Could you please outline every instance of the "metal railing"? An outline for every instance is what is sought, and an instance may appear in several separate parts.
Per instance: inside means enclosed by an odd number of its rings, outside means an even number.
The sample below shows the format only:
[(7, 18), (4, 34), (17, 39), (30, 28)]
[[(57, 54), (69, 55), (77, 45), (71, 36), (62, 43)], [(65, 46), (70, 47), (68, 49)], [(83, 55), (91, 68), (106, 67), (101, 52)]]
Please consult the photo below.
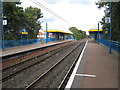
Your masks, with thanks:
[(22, 40), (5, 40), (4, 42), (5, 48), (13, 47), (26, 45), (30, 44), (39, 43), (41, 42), (41, 39), (32, 39), (26, 40), (28, 39), (24, 39)]
[(111, 46), (113, 50), (119, 53), (120, 53), (120, 42), (114, 41), (112, 41)]
[[(29, 45), (30, 44), (41, 43), (41, 44), (46, 42), (46, 39), (23, 39), (21, 40), (4, 40), (4, 48), (14, 47), (18, 46)], [(48, 42), (57, 41), (59, 40), (55, 38), (48, 38)], [(1, 49), (2, 47), (2, 41), (0, 41), (1, 48), (0, 46)], [(66, 39), (68, 39), (67, 37)]]
[[(116, 41), (111, 41), (111, 49), (118, 53), (120, 53), (120, 42)], [(99, 39), (99, 43), (100, 43), (108, 47), (110, 47), (110, 41), (105, 39)], [(98, 39), (97, 40), (98, 42)]]

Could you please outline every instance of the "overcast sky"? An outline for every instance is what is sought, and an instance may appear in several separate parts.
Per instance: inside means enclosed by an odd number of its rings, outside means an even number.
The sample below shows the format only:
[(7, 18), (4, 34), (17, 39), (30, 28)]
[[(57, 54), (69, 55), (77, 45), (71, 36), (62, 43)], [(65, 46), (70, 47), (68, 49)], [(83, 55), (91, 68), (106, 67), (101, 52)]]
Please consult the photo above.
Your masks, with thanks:
[(62, 31), (66, 31), (69, 32), (69, 27), (73, 27), (72, 26), (76, 27), (81, 30), (86, 31), (88, 31), (90, 29), (97, 29), (97, 25), (99, 21), (101, 21), (102, 16), (103, 18), (104, 13), (104, 9), (98, 9), (96, 5), (94, 4), (99, 0), (35, 0), (39, 2), (57, 14), (72, 24), (69, 24), (63, 21), (55, 16), (51, 14), (47, 11), (44, 10), (44, 9), (30, 1), (31, 0), (21, 0), (22, 2), (22, 6), (25, 8), (30, 6), (39, 8), (41, 9), (43, 14), (44, 14), (44, 18), (41, 19), (41, 21), (43, 21), (42, 25), (42, 29), (45, 29), (45, 24), (47, 21), (48, 25), (48, 29), (57, 29)]

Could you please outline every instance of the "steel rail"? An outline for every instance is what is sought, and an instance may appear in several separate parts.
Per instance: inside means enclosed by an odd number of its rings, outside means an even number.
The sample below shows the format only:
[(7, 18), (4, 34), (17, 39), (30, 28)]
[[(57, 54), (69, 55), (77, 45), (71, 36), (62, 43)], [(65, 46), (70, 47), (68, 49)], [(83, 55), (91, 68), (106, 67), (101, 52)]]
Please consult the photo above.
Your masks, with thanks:
[(82, 49), (77, 56), (71, 66), (64, 78), (59, 86), (57, 90), (60, 90), (64, 88), (65, 86), (65, 84), (68, 80), (68, 78), (71, 74), (75, 66), (77, 61), (78, 61), (80, 55), (84, 47), (82, 47)]
[[(16, 64), (14, 64), (10, 66), (3, 68), (2, 69), (3, 72), (4, 70), (9, 68), (12, 67), (16, 66), (30, 60), (30, 59), (34, 59), (36, 57), (40, 56), (41, 55), (41, 56), (51, 51), (53, 51), (54, 50), (50, 50), (50, 51), (46, 52), (39, 55), (33, 56), (35, 57), (28, 58), (23, 61)], [(67, 43), (68, 42), (64, 43), (59, 43), (63, 45)], [(59, 47), (60, 48), (55, 48), (55, 50), (61, 48)], [(47, 49), (49, 48), (46, 48), (43, 50)], [(69, 43), (68, 41), (69, 45), (71, 42)], [(52, 46), (51, 48), (53, 48)], [(21, 57), (23, 57), (22, 55)], [(34, 52), (33, 51), (33, 53), (34, 53)]]
[[(16, 53), (5, 56), (2, 56), (2, 62), (7, 62), (7, 61), (15, 59), (23, 56), (28, 55), (37, 51), (40, 50), (46, 49), (56, 46), (63, 44), (69, 43), (73, 41), (66, 41), (68, 42), (64, 42), (55, 44), (49, 46), (45, 46), (33, 49), (26, 51)], [(14, 56), (17, 55), (16, 57)], [(12, 57), (12, 58), (11, 59), (11, 57)], [(7, 59), (7, 60), (6, 61), (6, 59)]]
[(71, 52), (66, 55), (55, 64), (45, 72), (40, 76), (36, 79), (23, 90), (29, 90), (33, 87), (34, 87), (35, 84), (47, 74), (52, 70), (59, 64), (63, 61), (65, 61), (63, 60), (67, 57), (80, 46), (83, 42), (81, 42), (78, 46), (74, 48)]
[[(52, 51), (62, 48), (60, 47), (58, 48), (54, 48), (54, 49), (47, 52), (45, 52), (39, 55), (33, 56), (35, 57), (28, 58), (24, 60), (23, 61), (13, 65), (9, 66), (5, 68), (2, 68), (2, 71), (4, 71), (12, 67), (15, 67), (23, 63), (25, 63), (31, 60), (31, 59), (35, 59), (34, 58), (42, 56), (50, 52), (51, 51)], [(71, 44), (71, 43), (70, 42), (70, 44)], [(69, 45), (69, 44), (68, 43), (68, 45)], [(64, 46), (63, 45), (63, 47), (64, 47)]]
[[(54, 55), (60, 51), (61, 50), (58, 50), (58, 51), (49, 56), (46, 57), (41, 60), (34, 63), (19, 70), (3, 78), (2, 77), (2, 82), (4, 82), (9, 79), (13, 76), (14, 76), (28, 68), (29, 68), (36, 65), (40, 63), (48, 58), (52, 57)], [(60, 47), (56, 49), (55, 50), (60, 49), (64, 50), (64, 48), (62, 47)], [(29, 60), (31, 60), (37, 57), (36, 55), (35, 57), (34, 57), (31, 59)], [(67, 46), (63, 46), (66, 48), (67, 48)], [(15, 68), (17, 66), (15, 63)], [(21, 62), (23, 63), (27, 62), (25, 61), (26, 62)], [(12, 65), (11, 69), (13, 67)], [(74, 44), (73, 42), (72, 44)], [(47, 53), (48, 53), (48, 52), (47, 51)], [(45, 52), (45, 54), (46, 54), (46, 53)], [(39, 56), (39, 55), (38, 54), (38, 56)], [(54, 50), (53, 50), (53, 51), (54, 51)]]

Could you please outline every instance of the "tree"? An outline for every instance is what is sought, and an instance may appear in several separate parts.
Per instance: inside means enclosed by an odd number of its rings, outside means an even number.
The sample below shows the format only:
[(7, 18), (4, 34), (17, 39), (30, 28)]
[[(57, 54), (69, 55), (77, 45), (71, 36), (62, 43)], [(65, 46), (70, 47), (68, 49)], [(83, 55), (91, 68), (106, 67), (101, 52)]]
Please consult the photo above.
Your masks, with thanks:
[[(26, 16), (25, 21), (26, 19), (25, 25), (25, 29), (27, 29), (28, 30), (31, 37), (29, 38), (38, 38), (36, 37), (38, 33), (38, 32), (41, 27), (41, 23), (42, 22), (38, 21), (38, 19), (43, 17), (43, 14), (42, 14), (40, 9), (36, 8), (34, 8), (30, 6), (31, 7), (26, 8), (25, 11), (25, 18)], [(34, 34), (33, 35), (33, 33), (34, 33)]]
[(5, 31), (5, 40), (16, 40), (20, 39), (20, 32), (22, 29), (26, 29), (27, 30), (29, 34), (29, 38), (34, 39), (38, 38), (37, 37), (38, 30), (41, 28), (40, 21), (38, 21), (38, 19), (43, 17), (43, 16), (40, 9), (31, 7), (31, 6), (27, 8), (24, 11), (23, 8), (16, 5), (21, 3), (9, 2), (10, 3), (6, 2), (8, 3), (4, 3), (4, 17), (7, 19), (8, 23), (5, 27), (4, 25)]
[(78, 40), (85, 38), (86, 38), (86, 32), (81, 30), (79, 30), (75, 27), (70, 27), (69, 29), (72, 33), (73, 31), (73, 36)]
[(20, 23), (18, 25), (18, 22), (20, 22), (19, 20), (21, 20), (22, 23), (22, 19), (18, 19), (20, 18), (18, 17), (23, 17), (23, 8), (22, 7), (18, 7), (17, 8), (16, 3), (10, 2), (12, 3), (3, 3), (4, 7), (3, 5), (4, 11), (4, 16), (6, 20), (7, 18), (7, 22), (8, 22), (6, 26), (4, 26), (5, 32), (5, 39), (7, 40), (12, 39), (13, 40), (17, 38), (17, 37), (14, 36), (18, 36), (18, 32), (20, 25)]
[(73, 31), (73, 36), (78, 40), (79, 40), (78, 29), (75, 27), (70, 27), (69, 29), (72, 33)]
[[(120, 41), (120, 34), (119, 29), (120, 31), (120, 24), (119, 26), (120, 22), (120, 11), (119, 6), (120, 8), (120, 2), (112, 2), (112, 37), (113, 35), (112, 40), (116, 41)], [(106, 10), (110, 10), (110, 2), (99, 2), (95, 4), (98, 5), (98, 8), (103, 8), (103, 6)], [(110, 31), (110, 24), (106, 24), (105, 21), (105, 17), (109, 17), (110, 15), (110, 13), (109, 13), (105, 14), (105, 15), (102, 19), (101, 24), (103, 25), (102, 29), (105, 30), (107, 27)], [(110, 32), (108, 31), (108, 33)]]

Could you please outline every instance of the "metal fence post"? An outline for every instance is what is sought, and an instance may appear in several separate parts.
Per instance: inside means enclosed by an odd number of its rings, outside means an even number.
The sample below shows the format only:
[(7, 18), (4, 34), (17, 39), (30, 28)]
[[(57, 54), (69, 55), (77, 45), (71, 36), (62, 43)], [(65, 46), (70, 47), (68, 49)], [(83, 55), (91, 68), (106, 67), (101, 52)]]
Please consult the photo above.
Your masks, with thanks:
[(27, 46), (28, 44), (28, 33), (27, 35)]
[(98, 23), (98, 45), (99, 43), (99, 21)]
[(1, 5), (2, 13), (2, 50), (4, 51), (5, 50), (4, 37), (4, 27), (3, 23), (4, 13), (3, 1), (1, 1)]
[(21, 35), (21, 46), (23, 44), (22, 41), (22, 31), (20, 37)]
[(111, 53), (112, 43), (112, 1), (110, 0), (110, 43), (109, 52), (111, 55), (112, 51)]

